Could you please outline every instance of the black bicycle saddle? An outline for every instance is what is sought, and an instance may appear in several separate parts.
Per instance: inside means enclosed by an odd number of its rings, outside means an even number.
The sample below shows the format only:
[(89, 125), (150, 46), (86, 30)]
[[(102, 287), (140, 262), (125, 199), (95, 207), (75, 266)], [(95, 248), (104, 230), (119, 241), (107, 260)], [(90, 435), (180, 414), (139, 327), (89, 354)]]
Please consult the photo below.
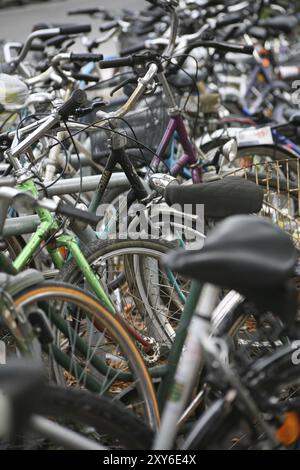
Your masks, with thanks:
[[(165, 195), (165, 199), (168, 205), (178, 204), (182, 210), (196, 214), (196, 205), (204, 204), (204, 216), (213, 219), (220, 219), (239, 214), (246, 214), (257, 213), (261, 210), (263, 202), (263, 189), (259, 186), (252, 182), (243, 178), (233, 176), (212, 182), (189, 185), (170, 185), (166, 188)], [(183, 207), (188, 205), (191, 207)]]
[(297, 259), (297, 252), (290, 237), (277, 227), (263, 219), (255, 216), (232, 216), (219, 223), (215, 229), (209, 234), (202, 249), (196, 250), (176, 251), (167, 255), (166, 263), (173, 270), (189, 278), (211, 283), (216, 285), (241, 291), (246, 289), (267, 288), (281, 286), (293, 275)]

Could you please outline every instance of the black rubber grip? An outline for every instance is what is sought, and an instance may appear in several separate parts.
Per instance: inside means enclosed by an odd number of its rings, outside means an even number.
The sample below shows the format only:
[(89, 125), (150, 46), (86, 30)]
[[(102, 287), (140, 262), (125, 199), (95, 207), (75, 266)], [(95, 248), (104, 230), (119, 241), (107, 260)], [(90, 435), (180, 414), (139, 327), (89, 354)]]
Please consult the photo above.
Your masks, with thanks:
[(145, 49), (145, 44), (143, 41), (141, 44), (127, 48), (121, 51), (120, 54), (121, 57), (127, 56), (141, 51)]
[(53, 37), (52, 38), (45, 41), (46, 46), (51, 47), (49, 46), (60, 47), (63, 43), (63, 42), (70, 39), (68, 35), (57, 35)]
[(215, 49), (224, 52), (228, 52), (239, 53), (248, 55), (252, 55), (254, 50), (254, 47), (250, 45), (241, 45), (237, 44), (225, 43), (213, 41), (197, 41), (194, 43), (189, 45), (189, 50), (190, 50), (196, 47), (214, 48)]
[(101, 32), (105, 32), (117, 27), (118, 27), (119, 23), (118, 20), (116, 20), (114, 21), (108, 22), (103, 24), (99, 27), (99, 31)]
[(121, 58), (114, 59), (108, 60), (104, 60), (99, 62), (99, 66), (101, 69), (116, 68), (129, 66), (132, 67), (132, 66), (145, 63), (149, 61), (149, 57), (148, 56), (138, 55), (132, 55), (134, 56), (129, 56)]
[(79, 81), (89, 82), (93, 82), (95, 83), (99, 81), (99, 77), (94, 76), (90, 74), (79, 73), (76, 73), (72, 74), (73, 78)]
[(66, 215), (72, 219), (78, 219), (92, 225), (99, 223), (100, 217), (90, 213), (91, 212), (81, 210), (65, 204), (61, 202), (60, 202), (57, 207), (56, 212), (62, 215)]
[(153, 6), (162, 8), (167, 10), (171, 7), (172, 7), (176, 8), (178, 5), (178, 0), (167, 0), (169, 1), (161, 0), (145, 0)]
[(60, 27), (60, 34), (65, 35), (69, 35), (78, 34), (87, 33), (91, 32), (91, 25), (87, 24), (85, 25), (68, 25)]
[(143, 27), (145, 26), (139, 28), (138, 30), (137, 28), (136, 35), (139, 36), (145, 36), (152, 32), (153, 32), (153, 25), (151, 25), (147, 27)]
[(107, 60), (103, 60), (99, 62), (99, 67), (102, 69), (115, 68), (128, 66), (132, 66), (134, 65), (133, 58), (128, 56), (122, 58)]
[(90, 53), (71, 53), (70, 61), (81, 62), (98, 62), (104, 59), (102, 54)]
[(86, 93), (82, 90), (79, 89), (74, 91), (70, 99), (59, 108), (58, 112), (60, 116), (64, 119), (67, 119), (71, 114), (75, 112), (76, 109), (86, 103), (87, 99), (87, 97)]
[(33, 51), (43, 52), (45, 50), (45, 46), (44, 44), (40, 44), (34, 43), (30, 45), (30, 50)]
[(254, 47), (251, 45), (236, 45), (234, 44), (230, 45), (227, 43), (217, 43), (215, 47), (215, 49), (217, 49), (226, 52), (230, 52), (243, 54), (248, 55), (252, 55), (254, 51)]
[(58, 27), (57, 25), (55, 26), (52, 24), (48, 23), (44, 23), (40, 22), (42, 23), (36, 23), (32, 28), (32, 32), (34, 32), (40, 30), (54, 28)]
[(241, 15), (239, 14), (234, 13), (232, 14), (225, 15), (222, 19), (216, 21), (216, 28), (220, 28), (233, 24), (242, 22), (241, 21)]
[(87, 8), (85, 9), (80, 9), (69, 11), (68, 10), (68, 15), (81, 15), (79, 14), (88, 15), (94, 15), (94, 14), (103, 12), (104, 11), (98, 8)]

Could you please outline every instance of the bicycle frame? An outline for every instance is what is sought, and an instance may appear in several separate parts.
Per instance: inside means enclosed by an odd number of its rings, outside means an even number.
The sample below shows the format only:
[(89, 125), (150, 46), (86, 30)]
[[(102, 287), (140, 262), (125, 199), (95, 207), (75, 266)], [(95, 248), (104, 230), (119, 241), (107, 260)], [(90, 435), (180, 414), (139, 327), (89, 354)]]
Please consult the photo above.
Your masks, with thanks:
[(177, 106), (175, 98), (170, 87), (163, 71), (162, 71), (157, 74), (159, 80), (162, 85), (168, 108), (168, 114), (170, 115), (170, 119), (161, 141), (156, 151), (156, 154), (152, 160), (151, 165), (152, 169), (156, 171), (161, 161), (167, 160), (165, 153), (176, 133), (178, 141), (182, 146), (184, 153), (171, 169), (172, 176), (177, 177), (188, 165), (192, 171), (192, 177), (193, 183), (199, 183), (202, 179), (202, 174), (196, 154), (192, 144), (191, 144), (185, 124), (180, 110)]
[(177, 140), (183, 146), (184, 153), (171, 169), (171, 175), (175, 177), (179, 175), (183, 171), (185, 167), (190, 166), (192, 170), (192, 179), (193, 183), (200, 183), (202, 179), (201, 169), (200, 168), (192, 145), (189, 139), (187, 131), (181, 114), (179, 112), (173, 117), (171, 117), (163, 137), (157, 149), (156, 154), (151, 163), (151, 167), (155, 172), (158, 168), (160, 162), (166, 159), (165, 153), (169, 145), (175, 134), (177, 134)]
[[(104, 289), (99, 278), (93, 272), (86, 260), (78, 245), (77, 241), (73, 235), (59, 235), (55, 240), (55, 242), (51, 244), (47, 248), (56, 268), (62, 268), (64, 260), (58, 249), (63, 246), (66, 247), (83, 273), (88, 283), (98, 297), (111, 311), (115, 313), (115, 309)], [(48, 210), (38, 208), (37, 213), (41, 222), (36, 231), (32, 236), (28, 243), (14, 261), (13, 266), (17, 271), (21, 271), (32, 258), (35, 252), (51, 232), (55, 232), (59, 227), (56, 221), (52, 215)], [(37, 189), (32, 179), (20, 184), (19, 188), (25, 191), (29, 191), (36, 196), (38, 195)]]

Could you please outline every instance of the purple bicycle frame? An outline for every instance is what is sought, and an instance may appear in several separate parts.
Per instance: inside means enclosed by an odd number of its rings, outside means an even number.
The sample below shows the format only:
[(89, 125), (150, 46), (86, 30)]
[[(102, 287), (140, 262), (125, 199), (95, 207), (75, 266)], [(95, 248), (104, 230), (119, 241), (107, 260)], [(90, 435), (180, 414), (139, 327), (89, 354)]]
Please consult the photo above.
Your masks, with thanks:
[(160, 143), (157, 149), (156, 154), (152, 160), (151, 167), (156, 171), (161, 161), (165, 159), (165, 153), (170, 142), (175, 132), (177, 132), (179, 141), (181, 143), (184, 153), (171, 169), (171, 174), (175, 177), (182, 171), (185, 166), (191, 166), (192, 178), (193, 183), (200, 183), (202, 180), (202, 173), (201, 168), (197, 165), (198, 161), (193, 147), (189, 139), (188, 135), (182, 116), (178, 114), (173, 117), (170, 120)]

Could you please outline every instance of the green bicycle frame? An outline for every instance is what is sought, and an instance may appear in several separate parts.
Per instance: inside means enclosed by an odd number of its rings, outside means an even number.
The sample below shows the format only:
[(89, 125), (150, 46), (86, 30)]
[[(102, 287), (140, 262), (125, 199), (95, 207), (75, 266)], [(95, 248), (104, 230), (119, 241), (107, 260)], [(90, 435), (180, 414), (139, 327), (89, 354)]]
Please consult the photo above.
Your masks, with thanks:
[[(180, 358), (185, 340), (188, 327), (201, 292), (201, 285), (193, 280), (191, 287), (191, 291), (186, 300), (184, 308), (176, 331), (176, 335), (169, 354), (167, 366), (157, 366), (149, 369), (150, 376), (153, 378), (161, 378), (158, 393), (158, 398), (160, 409), (162, 409), (173, 381), (177, 365)], [(63, 234), (56, 237), (55, 244), (46, 247), (56, 268), (60, 269), (65, 261), (59, 250), (60, 247), (66, 247), (83, 274), (90, 287), (104, 305), (115, 315), (116, 310), (105, 290), (99, 277), (94, 273), (82, 252), (75, 237), (67, 234)], [(21, 271), (32, 258), (36, 251), (47, 238), (50, 234), (58, 229), (58, 225), (54, 217), (48, 210), (39, 208), (38, 207), (37, 212), (41, 222), (36, 231), (32, 236), (24, 248), (14, 261), (13, 265), (17, 272)], [(57, 348), (52, 351), (58, 363), (64, 367), (68, 366), (69, 357)], [(31, 192), (33, 195), (38, 196), (38, 192), (34, 182), (29, 179), (18, 187), (24, 191)], [(95, 383), (91, 377), (87, 377), (86, 387), (95, 392), (100, 390), (101, 385)], [(102, 375), (109, 367), (103, 362), (92, 364)], [(60, 319), (54, 317), (53, 322), (60, 331), (65, 330)], [(83, 342), (76, 338), (76, 349), (82, 350), (84, 347)], [(175, 277), (171, 273), (167, 273), (171, 284), (176, 283)], [(121, 378), (130, 380), (130, 373), (127, 373)], [(114, 381), (113, 373), (110, 380)]]
[[(86, 280), (90, 287), (103, 304), (114, 313), (116, 312), (115, 308), (104, 288), (99, 277), (94, 273), (78, 245), (76, 238), (71, 235), (59, 235), (56, 239), (54, 248), (51, 246), (47, 248), (56, 268), (60, 269), (63, 265), (64, 259), (57, 248), (62, 247), (66, 247), (84, 275)], [(34, 254), (48, 236), (59, 228), (56, 221), (50, 212), (46, 209), (38, 208), (37, 213), (40, 219), (41, 223), (24, 248), (14, 261), (13, 265), (17, 272), (21, 271), (32, 258)], [(31, 180), (28, 180), (19, 186), (19, 189), (30, 192), (37, 197), (38, 193), (35, 183)]]

